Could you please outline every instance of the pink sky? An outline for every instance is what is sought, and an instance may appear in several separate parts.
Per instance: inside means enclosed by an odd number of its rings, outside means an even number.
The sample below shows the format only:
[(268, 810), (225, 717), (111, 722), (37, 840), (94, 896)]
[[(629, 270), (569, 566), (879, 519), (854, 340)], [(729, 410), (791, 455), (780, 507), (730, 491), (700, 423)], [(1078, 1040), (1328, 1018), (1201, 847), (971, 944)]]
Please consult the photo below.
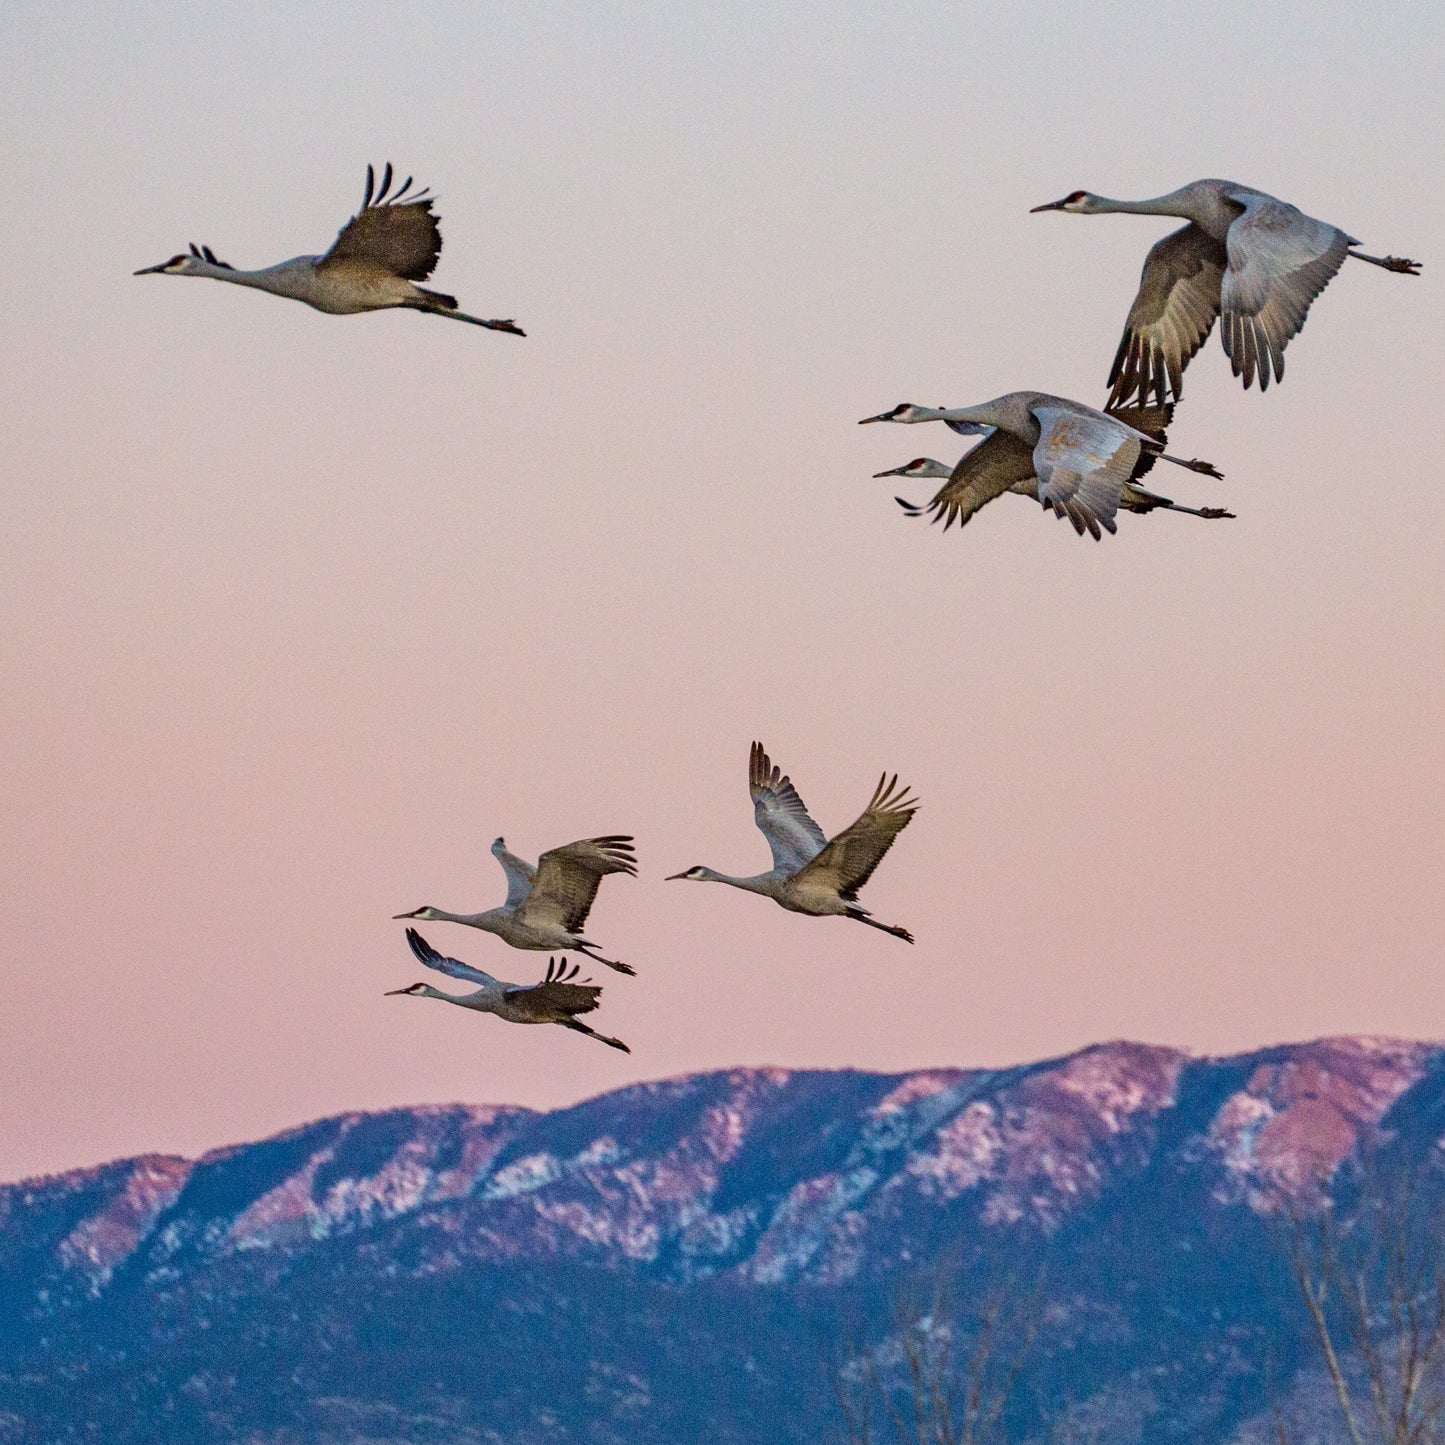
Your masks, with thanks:
[[(1445, 17), (1434, 7), (1386, 7), (1368, 24), (1312, 5), (1050, 6), (977, 14), (953, 4), (721, 12), (712, 7), (485, 6), (256, 8), (248, 24), (206, 7), (70, 8), (22, 0), (0, 11), (0, 121), (8, 155), (0, 624), (5, 960), (0, 976), (0, 1179), (151, 1149), (193, 1152), (337, 1110), (457, 1098), (548, 1106), (636, 1079), (731, 1064), (907, 1066), (1017, 1062), (1119, 1035), (1218, 1052), (1339, 1031), (1445, 1037), (1445, 498), (1434, 425), (1445, 369), (1442, 95)], [(947, 536), (902, 517), (874, 472), (923, 453), (954, 460), (964, 445), (939, 428), (856, 427), (896, 401), (963, 404), (1029, 386), (1097, 402), (1145, 251), (1167, 222), (1026, 214), (1075, 187), (1145, 197), (1210, 174), (1260, 186), (1386, 250), (1425, 260), (1418, 282), (1346, 266), (1291, 347), (1283, 387), (1243, 394), (1213, 337), (1190, 371), (1172, 449), (1216, 461), (1223, 483), (1161, 467), (1152, 481), (1179, 500), (1232, 505), (1237, 522), (1132, 516), (1097, 547), (1012, 497)], [(643, 874), (604, 886), (588, 932), (640, 976), (606, 975), (600, 1026), (632, 1043), (630, 1058), (553, 1029), (528, 1031), (382, 993), (420, 977), (391, 914), (426, 903), (462, 911), (502, 901), (494, 835), (528, 857), (575, 836), (635, 832)], [(129, 275), (196, 240), (243, 267), (322, 249), (360, 198), (366, 162), (390, 159), (436, 189), (447, 244), (434, 283), (478, 314), (518, 317), (526, 341), (404, 314), (335, 319), (235, 288)], [(924, 800), (863, 899), (918, 944), (663, 877), (698, 862), (741, 874), (767, 866), (745, 789), (749, 740), (762, 738), (829, 833), (853, 819), (886, 766)], [(431, 925), (436, 946), (518, 982), (546, 965), (473, 930)]]

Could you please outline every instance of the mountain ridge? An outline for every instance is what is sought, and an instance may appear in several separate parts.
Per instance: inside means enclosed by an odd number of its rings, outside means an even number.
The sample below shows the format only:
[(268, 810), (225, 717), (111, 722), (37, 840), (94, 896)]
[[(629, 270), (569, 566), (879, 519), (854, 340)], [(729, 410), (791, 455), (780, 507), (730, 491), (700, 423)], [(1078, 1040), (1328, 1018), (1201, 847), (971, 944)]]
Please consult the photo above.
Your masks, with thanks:
[[(1260, 1406), (1266, 1339), (1280, 1369), (1301, 1367), (1292, 1291), (1275, 1239), (1284, 1212), (1349, 1207), (1351, 1169), (1361, 1161), (1440, 1172), (1445, 1156), (1445, 1045), (1349, 1034), (1218, 1057), (1120, 1039), (1005, 1069), (931, 1068), (884, 1074), (852, 1069), (733, 1068), (639, 1082), (549, 1112), (502, 1104), (435, 1104), (339, 1113), (191, 1158), (154, 1153), (0, 1186), (0, 1407), (60, 1429), (81, 1406), (80, 1386), (102, 1376), (136, 1409), (185, 1398), (193, 1431), (228, 1440), (217, 1421), (254, 1418), (322, 1439), (330, 1399), (371, 1425), (402, 1409), (410, 1439), (613, 1439), (664, 1441), (747, 1439), (761, 1398), (802, 1424), (830, 1407), (816, 1340), (850, 1317), (879, 1330), (879, 1305), (909, 1278), (947, 1275), (974, 1292), (999, 1276), (1037, 1269), (1048, 1282), (1046, 1360), (1062, 1361), (1117, 1440), (1193, 1437), (1171, 1415), (1199, 1423), (1207, 1383), (1209, 1438), (1224, 1440)], [(518, 1384), (504, 1407), (478, 1383), (408, 1383), (453, 1338), (459, 1318), (490, 1321), (503, 1337), (488, 1344), (519, 1380), (534, 1378), (547, 1351), (582, 1352), (590, 1385), (558, 1410)], [(415, 1423), (440, 1411), (457, 1426), (429, 1436)], [(116, 1415), (106, 1438), (146, 1439)], [(1208, 1384), (1227, 1359), (1235, 1393)], [(687, 1360), (715, 1360), (722, 1374), (701, 1378)], [(272, 1403), (263, 1382), (295, 1378)], [(1147, 1395), (1160, 1417), (1128, 1414)]]

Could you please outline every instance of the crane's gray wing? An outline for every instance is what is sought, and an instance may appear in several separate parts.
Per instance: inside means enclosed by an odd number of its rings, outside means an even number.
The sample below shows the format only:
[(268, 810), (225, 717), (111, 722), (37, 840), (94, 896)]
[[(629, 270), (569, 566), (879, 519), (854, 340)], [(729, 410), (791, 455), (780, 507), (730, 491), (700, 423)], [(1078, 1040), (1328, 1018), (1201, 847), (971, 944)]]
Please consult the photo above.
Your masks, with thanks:
[(379, 191), (374, 192), (374, 171), (368, 165), (366, 191), (361, 210), (343, 226), (331, 248), (316, 264), (320, 270), (337, 268), (349, 264), (365, 264), (414, 282), (426, 280), (434, 270), (442, 245), (438, 219), (432, 210), (433, 199), (424, 194), (408, 196), (411, 178), (387, 199), (392, 179), (392, 167), (388, 162)]
[(636, 874), (632, 837), (627, 835), (607, 835), (578, 841), (545, 852), (540, 857), (528, 896), (518, 911), (518, 920), (525, 924), (557, 924), (574, 934), (583, 926), (604, 875), (617, 872)]
[(961, 458), (948, 480), (928, 503), (916, 507), (901, 498), (895, 498), (909, 516), (929, 515), (933, 523), (943, 519), (945, 531), (956, 522), (962, 526), (984, 505), (1011, 490), (1019, 490), (1034, 480), (1034, 465), (1031, 448), (1009, 432), (995, 430)]
[(819, 825), (813, 820), (789, 778), (773, 765), (760, 742), (755, 741), (751, 744), (749, 767), (749, 784), (756, 824), (769, 843), (775, 868), (795, 873), (820, 852), (827, 840)]
[(1109, 410), (1136, 395), (1146, 403), (1152, 392), (1160, 403), (1166, 402), (1170, 388), (1175, 398), (1182, 396), (1182, 372), (1206, 340), (1220, 311), (1220, 287), (1227, 261), (1225, 247), (1192, 222), (1158, 241), (1147, 255), (1136, 295), (1107, 381), (1111, 388)]
[(489, 850), (502, 866), (508, 882), (508, 889), (504, 907), (516, 907), (525, 899), (531, 889), (536, 869), (518, 856), (510, 852), (499, 837)]
[(1117, 530), (1113, 519), (1125, 484), (1130, 480), (1141, 451), (1141, 440), (1113, 418), (1090, 410), (1041, 405), (1031, 409), (1041, 428), (1040, 438), (1033, 451), (1034, 470), (1039, 480), (1039, 500), (1060, 516), (1067, 516), (1081, 536), (1086, 530), (1098, 541), (1101, 528), (1113, 533)]
[(569, 1017), (596, 1010), (602, 987), (587, 983), (579, 984), (573, 982), (581, 966), (574, 963), (569, 971), (565, 963), (549, 958), (547, 974), (543, 982), (534, 986), (508, 987), (504, 993), (505, 1003), (541, 1021)]
[(1246, 208), (1229, 229), (1226, 241), (1228, 264), (1221, 286), (1221, 338), (1235, 375), (1242, 376), (1245, 389), (1251, 386), (1257, 372), (1261, 391), (1267, 388), (1271, 379), (1283, 379), (1285, 346), (1302, 327), (1312, 302), (1334, 276), (1346, 258), (1352, 239), (1338, 228), (1305, 215), (1294, 206), (1257, 193), (1241, 192), (1237, 198)]
[(831, 882), (845, 901), (856, 902), (857, 891), (867, 882), (898, 834), (909, 822), (920, 805), (906, 787), (899, 788), (896, 775), (891, 779), (884, 773), (867, 808), (854, 823), (834, 837), (806, 867), (800, 877)]
[(406, 933), (407, 940), (416, 959), (425, 966), (453, 977), (477, 983), (484, 986), (496, 983), (492, 977), (456, 959), (439, 954), (414, 928), (407, 928)]

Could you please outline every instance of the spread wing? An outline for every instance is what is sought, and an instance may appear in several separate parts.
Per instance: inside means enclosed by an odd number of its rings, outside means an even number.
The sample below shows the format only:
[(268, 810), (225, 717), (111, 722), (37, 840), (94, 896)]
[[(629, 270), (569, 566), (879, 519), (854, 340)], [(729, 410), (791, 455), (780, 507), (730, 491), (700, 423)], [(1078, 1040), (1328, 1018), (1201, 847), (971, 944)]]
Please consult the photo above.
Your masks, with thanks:
[(1152, 392), (1163, 403), (1171, 389), (1175, 398), (1182, 396), (1182, 372), (1206, 340), (1220, 310), (1221, 282), (1227, 262), (1225, 247), (1192, 222), (1155, 243), (1146, 257), (1141, 279), (1108, 379), (1111, 389), (1109, 408), (1134, 396), (1147, 403)]
[(1141, 450), (1141, 441), (1115, 419), (1089, 410), (1040, 405), (1032, 409), (1042, 431), (1033, 453), (1034, 470), (1039, 480), (1039, 500), (1060, 516), (1067, 516), (1081, 536), (1086, 530), (1098, 541), (1101, 528), (1113, 533), (1117, 530), (1113, 519), (1125, 484), (1130, 480)]
[(504, 993), (505, 1002), (541, 1021), (569, 1017), (596, 1010), (601, 986), (573, 982), (581, 965), (573, 964), (569, 972), (565, 962), (549, 959), (547, 974), (543, 982), (534, 986), (508, 987)]
[(918, 801), (910, 796), (907, 788), (898, 788), (896, 775), (891, 779), (884, 773), (868, 806), (856, 821), (832, 839), (803, 871), (803, 876), (831, 882), (845, 901), (854, 902), (858, 891), (869, 879), (897, 836), (908, 823), (919, 807)]
[(769, 843), (775, 868), (795, 874), (824, 848), (827, 840), (819, 825), (813, 820), (789, 778), (773, 765), (760, 742), (753, 741), (750, 752), (749, 782), (756, 824)]
[(414, 929), (409, 927), (406, 931), (407, 940), (415, 957), (425, 966), (453, 977), (486, 986), (496, 982), (492, 977), (457, 960), (440, 954)]
[(1283, 376), (1285, 346), (1301, 328), (1313, 301), (1342, 266), (1353, 240), (1339, 229), (1305, 215), (1292, 205), (1254, 193), (1241, 193), (1237, 198), (1246, 208), (1229, 229), (1226, 242), (1228, 265), (1221, 287), (1222, 341), (1236, 376), (1242, 376), (1245, 389), (1251, 386), (1257, 372), (1261, 391)]
[(507, 849), (499, 837), (489, 850), (502, 866), (508, 882), (508, 890), (504, 906), (515, 907), (523, 901), (531, 890), (537, 869)]
[(948, 480), (927, 505), (915, 506), (900, 498), (895, 498), (909, 516), (929, 514), (933, 523), (943, 519), (945, 531), (956, 522), (962, 526), (982, 507), (992, 500), (1033, 480), (1035, 473), (1032, 453), (1027, 444), (1007, 432), (995, 430), (960, 459)]
[(432, 210), (433, 199), (424, 194), (408, 196), (411, 178), (387, 199), (392, 179), (392, 166), (387, 163), (379, 191), (374, 191), (374, 171), (368, 164), (366, 190), (362, 208), (344, 225), (329, 251), (316, 263), (319, 270), (360, 263), (378, 268), (394, 276), (417, 282), (426, 280), (434, 270), (442, 245), (438, 219)]
[(558, 924), (574, 935), (583, 926), (604, 875), (618, 872), (636, 874), (632, 836), (608, 835), (577, 841), (548, 851), (540, 857), (528, 895), (518, 912), (518, 920), (525, 924)]

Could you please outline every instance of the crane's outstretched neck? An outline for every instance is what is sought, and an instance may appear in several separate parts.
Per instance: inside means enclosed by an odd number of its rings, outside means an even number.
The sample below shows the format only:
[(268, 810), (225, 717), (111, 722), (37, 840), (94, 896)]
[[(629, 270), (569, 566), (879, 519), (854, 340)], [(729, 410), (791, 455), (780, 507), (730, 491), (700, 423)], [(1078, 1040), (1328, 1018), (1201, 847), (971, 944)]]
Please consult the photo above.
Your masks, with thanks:
[(429, 906), (411, 912), (394, 916), (398, 919), (422, 919), (428, 921), (447, 921), (471, 926), (490, 932), (497, 933), (498, 927), (497, 910), (489, 910), (479, 913), (462, 915)]
[(404, 995), (434, 999), (464, 1006), (470, 1006), (477, 993), (459, 996), (437, 989), (425, 982), (403, 989), (388, 991), (388, 996)]
[(956, 429), (960, 426), (983, 428), (993, 428), (1000, 425), (1000, 417), (995, 403), (986, 403), (975, 406), (962, 408), (939, 409), (933, 419), (943, 421)]
[(310, 257), (300, 257), (256, 270), (244, 270), (222, 264), (194, 263), (188, 274), (197, 275), (294, 299), (309, 300)]
[(1088, 214), (1133, 214), (1177, 217), (1183, 219), (1193, 219), (1187, 190), (1172, 192), (1158, 197), (1134, 201), (1122, 200), (1099, 196), (1090, 196), (1088, 202)]
[(700, 881), (714, 881), (747, 891), (767, 895), (769, 891), (769, 886), (777, 877), (774, 872), (742, 877), (723, 874), (711, 869), (702, 869)]

